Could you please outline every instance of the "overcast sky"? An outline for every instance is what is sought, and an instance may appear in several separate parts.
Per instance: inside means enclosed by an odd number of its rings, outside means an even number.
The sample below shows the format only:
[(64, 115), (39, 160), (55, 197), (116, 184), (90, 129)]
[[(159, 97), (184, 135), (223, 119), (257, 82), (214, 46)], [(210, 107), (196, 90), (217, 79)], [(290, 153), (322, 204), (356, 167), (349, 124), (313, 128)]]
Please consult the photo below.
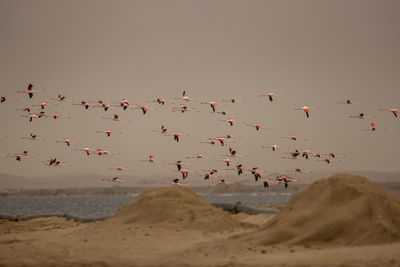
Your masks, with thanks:
[[(380, 108), (400, 108), (400, 1), (129, 1), (14, 1), (0, 0), (0, 95), (18, 99), (0, 104), (0, 133), (9, 137), (0, 137), (0, 152), (14, 154), (27, 150), (40, 156), (19, 162), (1, 155), (0, 170), (4, 173), (28, 176), (93, 173), (114, 176), (119, 173), (108, 168), (121, 166), (132, 169), (131, 173), (179, 178), (174, 166), (160, 163), (183, 160), (191, 164), (188, 168), (193, 171), (211, 168), (225, 169), (224, 163), (219, 161), (231, 146), (246, 157), (235, 159), (249, 168), (256, 166), (268, 173), (297, 168), (316, 171), (337, 170), (399, 171), (400, 121), (389, 112), (381, 112)], [(103, 100), (110, 103), (126, 98), (133, 104), (148, 105), (152, 109), (144, 117), (139, 110), (112, 108), (107, 112), (100, 109), (85, 109), (67, 102), (46, 108), (47, 114), (59, 113), (72, 119), (38, 119), (30, 123), (23, 112), (15, 109), (50, 101), (60, 93), (73, 102)], [(282, 159), (286, 152), (299, 148), (321, 153), (337, 152), (341, 160), (328, 165), (320, 161)], [(231, 116), (236, 120), (272, 128), (256, 130), (243, 124), (230, 127), (227, 122), (220, 121), (229, 117), (211, 113), (211, 108), (201, 101), (217, 101), (217, 112), (224, 110), (240, 114)], [(200, 111), (181, 114), (170, 110), (184, 101), (172, 99), (181, 96), (184, 89), (194, 101), (187, 105)], [(200, 143), (214, 137), (228, 134), (243, 138), (224, 147)], [(101, 157), (74, 150), (83, 147), (119, 152), (121, 156)], [(171, 132), (187, 133), (179, 142), (155, 132), (162, 124)], [(51, 157), (67, 162), (71, 166), (49, 167), (40, 162)], [(46, 89), (31, 98), (16, 91), (25, 89), (30, 82), (36, 89)], [(148, 102), (160, 96), (176, 103), (163, 106)], [(115, 122), (101, 117), (111, 117), (113, 112), (134, 122)], [(109, 129), (124, 132), (109, 138), (95, 131)], [(314, 107), (308, 120), (303, 112), (293, 110), (304, 105)], [(272, 103), (258, 96), (269, 92), (281, 95)], [(372, 123), (389, 130), (376, 132), (364, 131)], [(78, 141), (70, 147), (56, 141), (65, 137)], [(232, 96), (245, 103), (218, 105)], [(33, 133), (46, 140), (33, 141), (20, 139)], [(359, 105), (336, 104), (348, 98), (364, 103)], [(280, 137), (292, 135), (309, 140), (294, 142)], [(285, 148), (277, 152), (260, 147), (274, 144)], [(347, 117), (361, 113), (375, 117), (361, 120)], [(159, 164), (139, 162), (153, 154)], [(202, 159), (185, 159), (197, 153), (214, 158)]]

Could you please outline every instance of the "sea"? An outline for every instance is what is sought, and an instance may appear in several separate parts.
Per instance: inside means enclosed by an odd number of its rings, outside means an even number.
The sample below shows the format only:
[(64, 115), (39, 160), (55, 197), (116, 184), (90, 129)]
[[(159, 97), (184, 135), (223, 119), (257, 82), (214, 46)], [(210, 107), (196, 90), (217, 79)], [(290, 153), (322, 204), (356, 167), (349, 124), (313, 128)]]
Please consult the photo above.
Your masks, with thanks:
[[(113, 215), (118, 209), (134, 200), (140, 194), (130, 194), (126, 195), (84, 195), (62, 196), (0, 196), (0, 215), (4, 215), (15, 216), (19, 215), (26, 216), (44, 216), (54, 214), (66, 214), (83, 218), (94, 219), (107, 217)], [(197, 193), (210, 203), (235, 204), (239, 202), (243, 205), (254, 208), (267, 205), (285, 205), (294, 193), (284, 192), (270, 192), (266, 193), (244, 193), (226, 194), (204, 193)], [(400, 190), (391, 190), (400, 196)]]
[[(4, 196), (0, 197), (0, 215), (4, 215), (15, 216), (19, 215), (26, 216), (60, 214), (66, 214), (83, 218), (101, 218), (113, 215), (118, 209), (134, 200), (140, 194), (131, 194), (127, 195), (85, 195), (63, 196)], [(273, 192), (269, 193), (253, 193), (227, 194), (197, 193), (210, 203), (234, 204), (240, 202), (244, 205), (251, 207), (257, 207), (267, 205), (285, 205), (293, 193), (279, 192)]]

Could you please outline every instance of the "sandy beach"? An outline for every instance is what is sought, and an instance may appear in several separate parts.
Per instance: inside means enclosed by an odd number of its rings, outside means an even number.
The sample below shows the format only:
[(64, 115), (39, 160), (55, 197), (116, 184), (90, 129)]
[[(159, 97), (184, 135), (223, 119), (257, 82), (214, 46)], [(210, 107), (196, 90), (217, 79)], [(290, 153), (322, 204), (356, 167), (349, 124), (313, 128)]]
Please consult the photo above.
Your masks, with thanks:
[(0, 222), (0, 266), (7, 266), (267, 266), (400, 266), (400, 197), (358, 176), (337, 175), (316, 182), (296, 193), (277, 215), (266, 214), (250, 215), (243, 213), (231, 214), (213, 206), (189, 189), (180, 186), (176, 186), (146, 191), (134, 201), (118, 210), (114, 215), (104, 220), (90, 223), (81, 223), (61, 218), (41, 218), (17, 222), (4, 220)]

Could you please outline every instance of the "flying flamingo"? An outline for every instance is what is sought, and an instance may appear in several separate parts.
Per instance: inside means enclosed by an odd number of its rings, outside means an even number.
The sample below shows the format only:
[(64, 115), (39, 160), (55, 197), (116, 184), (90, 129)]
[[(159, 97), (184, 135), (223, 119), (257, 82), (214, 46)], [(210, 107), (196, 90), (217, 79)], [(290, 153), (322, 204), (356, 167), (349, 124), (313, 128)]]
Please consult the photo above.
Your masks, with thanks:
[(161, 98), (157, 98), (157, 99), (150, 101), (146, 101), (149, 102), (155, 102), (161, 105), (165, 105), (165, 103), (170, 103), (174, 104), (174, 102), (166, 101), (165, 99)]
[(236, 123), (240, 123), (242, 122), (237, 122), (231, 118), (230, 118), (226, 120), (218, 120), (220, 121), (224, 121), (229, 123), (230, 125), (231, 126), (232, 126)]
[(60, 94), (59, 93), (57, 98), (51, 98), (51, 100), (55, 100), (61, 102), (65, 102), (66, 101), (66, 97)]
[(39, 138), (38, 138), (36, 134), (30, 133), (29, 137), (21, 137), (22, 139), (37, 140), (43, 140)]
[(175, 178), (177, 179), (173, 179), (171, 183), (161, 183), (164, 184), (169, 184), (174, 185), (185, 186), (190, 185), (190, 183), (186, 183), (186, 184), (179, 183), (179, 180), (181, 179)]
[(268, 97), (269, 101), (272, 102), (274, 101), (275, 97), (282, 96), (284, 95), (278, 95), (274, 93), (269, 93), (265, 94), (259, 95), (259, 97)]
[(70, 116), (62, 116), (58, 114), (53, 114), (49, 115), (44, 115), (47, 117), (52, 117), (54, 119), (69, 119), (72, 117)]
[(164, 127), (164, 125), (161, 125), (161, 131), (155, 130), (151, 130), (154, 132), (161, 133), (162, 134), (166, 134), (167, 132), (167, 128)]
[(179, 107), (174, 107), (172, 108), (172, 112), (181, 112), (183, 114), (184, 112), (191, 111), (197, 112), (199, 111), (193, 108), (189, 108), (188, 106), (182, 104), (181, 103)]
[(13, 101), (14, 102), (18, 100), (14, 98), (8, 98), (7, 96), (3, 96), (1, 97), (0, 98), (0, 103), (3, 103), (7, 101)]
[(306, 141), (309, 139), (305, 138), (298, 138), (298, 137), (294, 135), (292, 136), (284, 136), (280, 138), (289, 139), (294, 141), (303, 140), (301, 141)]
[(83, 100), (79, 103), (72, 103), (72, 105), (78, 105), (83, 106), (87, 111), (88, 109), (90, 106), (91, 105), (87, 102)]
[(285, 185), (285, 190), (288, 186), (288, 185), (298, 180), (295, 180), (286, 176), (282, 175), (278, 176), (276, 179), (277, 183), (284, 183)]
[(348, 117), (353, 118), (361, 119), (368, 118), (374, 118), (374, 116), (365, 116), (365, 114), (363, 113), (358, 114), (360, 115), (351, 115)]
[(312, 171), (305, 171), (300, 168), (294, 168), (296, 169), (286, 170), (288, 172), (303, 173), (312, 173)]
[(90, 148), (85, 147), (85, 148), (74, 149), (78, 151), (82, 151), (86, 152), (87, 156), (88, 156), (92, 153), (94, 152), (91, 152)]
[(187, 91), (183, 91), (182, 96), (183, 97), (177, 98), (174, 99), (180, 100), (184, 100), (188, 102), (192, 101), (191, 100), (188, 96), (186, 92)]
[(380, 109), (380, 111), (388, 111), (392, 113), (397, 119), (398, 115), (398, 109), (394, 108), (390, 109)]
[(108, 168), (111, 170), (124, 171), (128, 171), (133, 170), (131, 168), (117, 167), (115, 168)]
[(196, 154), (193, 156), (185, 157), (188, 159), (192, 159), (197, 158), (195, 159), (209, 158), (201, 154)]
[(212, 110), (212, 112), (216, 112), (216, 105), (217, 103), (212, 101), (210, 102), (202, 102), (199, 104), (209, 104)]
[(181, 160), (179, 160), (174, 163), (166, 163), (169, 165), (176, 165), (178, 171), (181, 171), (183, 166), (189, 166), (190, 164), (183, 163)]
[(254, 174), (255, 181), (258, 182), (258, 180), (262, 178), (262, 175), (260, 171), (258, 171), (258, 167), (255, 167), (246, 171), (250, 171), (252, 174), (253, 176)]
[(305, 157), (306, 159), (310, 159), (308, 158), (312, 155), (311, 151), (307, 150), (303, 150), (302, 155), (302, 157)]
[(232, 113), (225, 111), (222, 111), (218, 112), (214, 112), (222, 115), (237, 115), (240, 113)]
[(23, 117), (28, 117), (29, 118), (29, 122), (32, 122), (34, 119), (39, 118), (38, 114), (34, 113), (36, 114), (22, 115), (20, 116)]
[(28, 93), (29, 98), (32, 98), (34, 94), (35, 93), (39, 92), (44, 91), (44, 89), (34, 90), (33, 89), (34, 86), (30, 83), (29, 82), (28, 88), (26, 90), (18, 91), (16, 92), (19, 93)]
[(112, 152), (106, 151), (102, 149), (98, 149), (95, 151), (91, 153), (95, 153), (100, 156), (103, 155), (108, 155), (112, 156), (116, 155), (120, 155), (120, 153), (116, 152)]
[(307, 118), (309, 118), (310, 114), (311, 107), (305, 105), (299, 108), (295, 108), (295, 110), (303, 110), (305, 113)]
[(58, 160), (54, 157), (55, 158), (50, 158), (50, 159), (46, 161), (43, 161), (41, 162), (46, 164), (44, 165), (53, 166), (59, 166), (63, 164), (65, 164), (68, 162), (66, 161), (60, 162), (62, 161)]
[(105, 100), (100, 99), (99, 100), (98, 99), (96, 103), (99, 104), (92, 107), (97, 108), (102, 108), (105, 110), (103, 111), (108, 111), (108, 110), (110, 107), (111, 106), (103, 101)]
[(230, 169), (224, 169), (227, 170), (232, 170), (237, 171), (238, 176), (239, 176), (243, 174), (245, 170), (242, 164), (238, 164), (237, 166), (236, 164), (236, 168)]
[(337, 102), (339, 104), (364, 104), (360, 102), (355, 102), (351, 99), (346, 99), (345, 101)]
[(174, 133), (170, 134), (168, 133), (164, 135), (169, 136), (173, 136), (174, 140), (177, 142), (179, 142), (181, 136), (190, 136), (190, 134), (176, 133)]
[(364, 131), (374, 131), (372, 132), (377, 131), (387, 131), (387, 128), (376, 128), (376, 125), (373, 121), (371, 124), (371, 128), (367, 129), (364, 129)]
[(208, 141), (200, 141), (200, 143), (207, 143), (213, 145), (217, 144), (216, 143), (216, 141), (214, 140), (210, 140)]
[(142, 162), (147, 162), (154, 163), (155, 162), (155, 158), (152, 154), (151, 156), (150, 154), (149, 159), (145, 160), (139, 160)]
[[(248, 126), (255, 127), (256, 131), (258, 131), (264, 127), (259, 124), (246, 124), (246, 126)], [(272, 129), (270, 128), (265, 128), (268, 129)]]
[[(69, 139), (65, 138), (62, 140), (55, 141), (58, 143), (59, 142), (65, 143), (68, 147), (69, 145), (70, 147), (71, 143), (80, 143), (77, 141), (72, 141)], [(90, 151), (89, 152), (90, 154)]]
[(29, 113), (33, 110), (32, 109), (31, 107), (25, 107), (23, 108), (18, 108), (15, 110), (17, 110), (25, 111)]
[(113, 177), (111, 178), (103, 178), (102, 181), (106, 181), (117, 182), (126, 182), (129, 180), (118, 178), (120, 177)]
[(270, 186), (272, 182), (266, 179), (266, 180), (263, 181), (263, 184), (264, 188), (269, 188), (269, 186)]
[(109, 119), (115, 121), (128, 122), (132, 122), (132, 120), (124, 120), (119, 117), (119, 115), (115, 114), (114, 114), (112, 118), (107, 117), (103, 117), (103, 119)]
[(271, 151), (275, 151), (281, 148), (277, 145), (275, 144), (271, 146), (262, 146), (262, 148), (270, 148), (273, 150)]
[(246, 104), (241, 102), (240, 102), (235, 98), (231, 98), (229, 99), (223, 99), (222, 102), (238, 103), (239, 103)]
[(130, 101), (128, 101), (128, 100), (124, 98), (124, 99), (121, 100), (121, 102), (117, 102), (114, 104), (117, 104), (112, 106), (119, 106), (123, 108), (123, 110), (125, 110), (129, 107), (130, 103)]
[(96, 131), (96, 133), (105, 133), (107, 137), (109, 137), (113, 134), (122, 134), (122, 132), (114, 132), (110, 130), (106, 129), (108, 130), (102, 131)]

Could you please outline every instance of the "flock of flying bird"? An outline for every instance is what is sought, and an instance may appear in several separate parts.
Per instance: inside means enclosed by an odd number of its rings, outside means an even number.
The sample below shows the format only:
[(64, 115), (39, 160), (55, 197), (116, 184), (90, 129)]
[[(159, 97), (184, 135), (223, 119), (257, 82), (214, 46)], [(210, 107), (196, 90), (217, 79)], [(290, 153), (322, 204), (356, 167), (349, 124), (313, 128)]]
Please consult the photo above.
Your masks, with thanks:
[[(206, 181), (217, 176), (216, 183), (230, 183), (219, 175), (235, 171), (239, 176), (249, 174), (254, 176), (255, 182), (262, 183), (265, 189), (272, 184), (284, 184), (285, 188), (297, 180), (287, 175), (279, 175), (274, 178), (263, 178), (263, 172), (256, 167), (246, 168), (240, 162), (240, 158), (248, 156), (247, 154), (240, 154), (230, 145), (242, 138), (227, 134), (216, 137), (211, 137), (199, 143), (228, 147), (228, 154), (221, 154), (219, 158), (212, 158), (224, 165), (222, 169), (215, 169), (203, 170), (202, 175)], [(140, 110), (144, 116), (150, 110), (157, 110), (159, 109), (141, 105), (133, 104), (125, 98), (118, 102), (107, 103), (100, 99), (96, 101), (86, 101), (72, 102), (64, 96), (59, 94), (56, 98), (51, 98), (51, 102), (45, 102), (15, 109), (28, 114), (20, 116), (26, 118), (30, 122), (41, 118), (64, 119), (71, 119), (71, 117), (58, 114), (47, 114), (46, 107), (55, 105), (59, 102), (68, 102), (74, 105), (81, 106), (86, 110), (90, 108), (99, 108), (107, 112), (111, 109), (119, 109), (123, 110), (132, 109)], [(282, 158), (295, 160), (300, 159), (308, 160), (313, 158), (329, 164), (340, 160), (346, 156), (333, 153), (314, 153), (308, 150), (292, 149), (287, 149)], [(179, 105), (172, 107), (172, 112), (201, 112), (197, 109), (189, 105), (198, 101), (189, 97), (185, 90), (181, 97), (175, 97), (172, 101), (160, 98), (146, 102), (156, 103), (163, 108), (166, 104), (175, 105), (175, 102), (180, 101)], [(230, 126), (241, 125), (255, 128), (256, 132), (262, 129), (271, 129), (260, 124), (252, 124), (234, 120), (232, 117), (239, 114), (217, 110), (217, 102), (199, 102), (203, 105), (209, 105), (212, 113), (220, 114), (228, 118), (218, 121), (227, 122)], [(192, 165), (179, 160), (175, 162), (160, 162), (166, 164), (176, 166), (176, 172), (180, 173), (183, 181), (188, 178), (191, 172), (186, 166)], [(191, 136), (188, 134), (168, 131), (165, 126), (161, 125), (160, 130), (153, 130), (153, 132), (172, 137), (175, 142), (179, 142), (183, 136)], [(93, 150), (87, 147), (75, 148), (89, 156), (93, 154), (102, 155), (119, 155), (119, 153), (107, 151), (101, 149)], [(39, 156), (26, 150), (21, 153), (10, 154), (0, 153), (6, 157), (11, 157), (20, 162), (25, 158)], [(29, 84), (26, 90), (17, 91), (17, 93), (27, 94), (30, 99), (34, 99), (35, 94), (45, 91), (44, 89), (33, 89), (33, 85)], [(68, 162), (53, 157), (41, 163), (52, 166), (68, 165)], [(102, 119), (122, 122), (131, 122), (133, 121), (113, 113), (113, 116), (103, 116)], [(306, 118), (311, 117), (311, 112), (314, 108), (305, 105), (294, 109), (305, 113)], [(284, 96), (273, 93), (258, 95), (265, 98), (270, 102), (276, 101), (276, 98)], [(122, 132), (113, 131), (108, 129), (96, 132), (109, 137), (115, 134), (122, 134)], [(364, 104), (348, 98), (337, 104), (353, 105)], [(69, 146), (80, 141), (64, 138), (55, 142), (64, 143)], [(295, 141), (307, 141), (307, 139), (294, 136), (283, 136), (280, 138)], [(386, 128), (377, 128), (375, 122), (371, 122), (371, 127), (364, 131), (386, 131)], [(221, 100), (223, 102), (233, 104), (246, 104), (234, 98)], [(375, 117), (361, 114), (348, 116), (357, 119), (371, 119)], [(18, 100), (1, 95), (0, 99), (1, 104)], [(379, 110), (391, 112), (394, 117), (398, 118), (398, 109), (393, 108)], [(30, 133), (22, 139), (41, 140), (36, 134)], [(283, 149), (276, 144), (261, 147), (277, 151)], [(311, 171), (296, 168), (285, 172), (302, 173), (310, 173)], [(148, 159), (139, 160), (143, 162), (156, 163), (155, 155), (150, 155)], [(102, 180), (116, 182), (124, 182), (128, 180), (117, 177)], [(195, 154), (185, 159), (194, 159), (209, 158), (201, 154)], [(180, 183), (180, 178), (174, 178), (170, 184), (179, 185), (187, 185), (190, 183)], [(131, 168), (116, 167), (108, 169), (119, 171), (129, 171)], [(1, 133), (0, 137), (7, 137)]]

